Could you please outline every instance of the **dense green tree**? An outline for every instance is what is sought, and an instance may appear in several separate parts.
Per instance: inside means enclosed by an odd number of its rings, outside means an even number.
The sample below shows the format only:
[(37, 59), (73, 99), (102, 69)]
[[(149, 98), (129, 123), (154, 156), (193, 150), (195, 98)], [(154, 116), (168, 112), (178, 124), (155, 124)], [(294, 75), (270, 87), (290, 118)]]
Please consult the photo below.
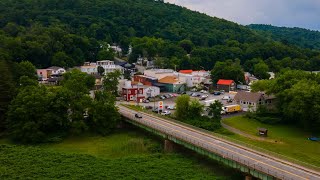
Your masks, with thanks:
[(203, 109), (204, 105), (203, 105), (197, 100), (194, 99), (190, 101), (188, 111), (188, 118), (193, 119), (195, 119), (201, 116), (201, 114), (203, 111)]
[(60, 106), (56, 108), (55, 94), (49, 92), (46, 87), (42, 86), (27, 86), (19, 92), (17, 96), (12, 102), (9, 109), (8, 114), (8, 122), (7, 120), (9, 134), (11, 138), (18, 141), (26, 143), (34, 143), (43, 142), (47, 141), (50, 137), (58, 132), (62, 127), (62, 122), (67, 120), (66, 116), (67, 110), (65, 107), (63, 114), (58, 114), (53, 110), (59, 110), (60, 113), (64, 109)]
[(0, 60), (0, 132), (1, 132), (5, 129), (5, 125), (6, 115), (8, 108), (8, 106), (15, 94), (15, 84), (13, 81), (13, 80), (9, 65), (8, 64), (6, 61)]
[(104, 91), (105, 91), (109, 92), (115, 96), (118, 96), (118, 89), (119, 79), (121, 76), (122, 75), (120, 71), (116, 70), (116, 71), (108, 73), (105, 75), (103, 83), (103, 87)]
[(186, 120), (190, 117), (188, 116), (189, 114), (190, 98), (188, 95), (181, 95), (183, 96), (179, 96), (176, 100), (176, 108), (175, 115), (177, 118), (178, 119), (182, 121), (185, 120)]
[(94, 85), (95, 81), (93, 76), (86, 74), (74, 69), (70, 72), (68, 72), (63, 75), (64, 79), (61, 83), (63, 87), (61, 92), (66, 99), (68, 103), (68, 119), (71, 123), (70, 131), (74, 134), (79, 134), (88, 130), (89, 128), (86, 121), (88, 110), (91, 106), (92, 100), (89, 95), (89, 91)]
[(268, 79), (270, 78), (270, 74), (268, 74), (269, 70), (269, 68), (267, 64), (265, 62), (261, 61), (259, 63), (254, 65), (253, 72), (256, 77), (260, 79)]
[(95, 100), (89, 110), (89, 116), (90, 120), (89, 124), (92, 131), (103, 135), (107, 135), (109, 133), (115, 128), (118, 123), (120, 119), (120, 115), (115, 105), (115, 97), (111, 94), (110, 93), (105, 91), (101, 92), (100, 93), (99, 91), (95, 93)]
[(225, 62), (217, 62), (211, 72), (212, 79), (215, 84), (219, 79), (229, 79), (233, 80), (237, 83), (242, 82), (244, 82), (244, 71), (243, 71), (241, 66), (240, 66), (239, 62), (235, 61), (236, 62), (229, 60)]
[(13, 70), (15, 78), (16, 82), (17, 81), (21, 78), (19, 77), (25, 76), (31, 79), (37, 80), (36, 72), (36, 68), (35, 67), (31, 62), (27, 61), (23, 61), (19, 63), (14, 65), (14, 69)]
[(115, 53), (114, 52), (112, 49), (104, 49), (100, 51), (99, 52), (97, 56), (98, 60), (114, 60)]
[(223, 105), (220, 101), (215, 101), (215, 102), (210, 104), (209, 109), (209, 114), (212, 115), (214, 120), (216, 120), (220, 121), (221, 119), (221, 113)]
[(193, 49), (194, 45), (192, 42), (193, 41), (187, 40), (183, 40), (179, 42), (179, 46), (183, 48), (189, 55)]
[(105, 71), (105, 70), (102, 66), (98, 66), (97, 70), (99, 75), (103, 76), (103, 75)]
[(65, 52), (58, 52), (56, 53), (55, 53), (52, 59), (52, 65), (62, 67), (72, 67), (76, 64), (75, 63), (68, 55), (67, 56)]

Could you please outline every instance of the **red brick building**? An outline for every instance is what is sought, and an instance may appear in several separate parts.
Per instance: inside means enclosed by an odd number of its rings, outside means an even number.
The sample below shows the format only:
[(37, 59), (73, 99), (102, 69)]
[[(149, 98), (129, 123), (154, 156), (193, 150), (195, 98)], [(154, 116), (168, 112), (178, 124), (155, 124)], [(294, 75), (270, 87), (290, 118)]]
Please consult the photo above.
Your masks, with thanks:
[(144, 89), (143, 87), (139, 87), (139, 91), (138, 92), (138, 87), (136, 86), (132, 86), (134, 87), (126, 87), (122, 88), (122, 97), (123, 97), (125, 101), (136, 101), (138, 100), (140, 102), (145, 98), (143, 94)]
[(151, 86), (155, 83), (157, 83), (158, 79), (156, 78), (143, 75), (134, 75), (133, 77), (133, 81), (136, 82), (142, 83), (142, 84), (147, 86)]

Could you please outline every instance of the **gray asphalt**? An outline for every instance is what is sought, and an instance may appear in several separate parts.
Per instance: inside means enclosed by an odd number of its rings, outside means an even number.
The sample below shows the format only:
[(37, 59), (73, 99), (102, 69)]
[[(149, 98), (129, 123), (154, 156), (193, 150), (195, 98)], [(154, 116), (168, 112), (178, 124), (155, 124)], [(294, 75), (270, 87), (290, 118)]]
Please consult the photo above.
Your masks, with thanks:
[(141, 113), (144, 118), (135, 118), (134, 115), (137, 112), (119, 105), (119, 112), (124, 116), (134, 121), (162, 132), (166, 134), (195, 145), (209, 151), (219, 155), (227, 159), (233, 160), (239, 163), (261, 172), (268, 174), (276, 178), (292, 180), (301, 179), (320, 180), (320, 173), (283, 160), (278, 159), (270, 156), (247, 148), (221, 139), (214, 136), (180, 124), (176, 123), (145, 113)]

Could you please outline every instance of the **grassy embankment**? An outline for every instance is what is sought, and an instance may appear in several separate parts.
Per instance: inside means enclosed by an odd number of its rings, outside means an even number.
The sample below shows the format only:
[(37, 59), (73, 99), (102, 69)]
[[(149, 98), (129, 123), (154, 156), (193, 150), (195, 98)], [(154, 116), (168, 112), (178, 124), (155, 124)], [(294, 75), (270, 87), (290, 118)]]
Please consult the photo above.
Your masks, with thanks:
[(86, 136), (74, 138), (69, 138), (59, 143), (34, 146), (15, 145), (6, 140), (0, 140), (0, 179), (23, 179), (27, 178), (32, 179), (135, 179), (228, 179), (241, 178), (239, 174), (224, 168), (217, 164), (196, 158), (191, 158), (186, 154), (175, 153), (169, 154), (162, 152), (161, 143), (153, 138), (146, 137), (146, 134), (130, 130), (128, 131), (121, 131), (106, 137), (94, 136)]
[(229, 134), (228, 137), (259, 147), (269, 151), (271, 151), (290, 158), (295, 159), (302, 162), (307, 163), (311, 166), (318, 166), (314, 169), (320, 169), (320, 142), (313, 142), (307, 139), (311, 134), (307, 132), (304, 132), (300, 129), (284, 125), (273, 125), (263, 124), (255, 120), (249, 119), (243, 116), (237, 116), (222, 120), (225, 124), (237, 129), (247, 134), (258, 137), (257, 129), (262, 127), (268, 129), (268, 136), (265, 141), (262, 141), (245, 138), (241, 136)]

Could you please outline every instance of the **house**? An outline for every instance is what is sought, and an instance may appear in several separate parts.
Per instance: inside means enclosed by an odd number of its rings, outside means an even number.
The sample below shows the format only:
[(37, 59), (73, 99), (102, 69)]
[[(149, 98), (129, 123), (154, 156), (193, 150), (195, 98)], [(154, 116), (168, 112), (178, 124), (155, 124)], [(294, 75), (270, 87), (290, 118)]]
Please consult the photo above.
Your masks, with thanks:
[(275, 97), (271, 95), (267, 95), (261, 92), (254, 92), (240, 91), (235, 95), (234, 99), (238, 105), (239, 104), (242, 107), (243, 111), (250, 111), (248, 110), (256, 111), (259, 105), (265, 105), (269, 107), (270, 108), (272, 108), (274, 103)]
[(101, 61), (97, 61), (96, 63), (97, 69), (100, 65), (104, 70), (104, 72), (105, 74), (116, 71), (117, 70), (119, 70), (123, 75), (124, 71), (124, 68), (118, 65), (115, 65), (114, 61), (107, 60), (103, 60)]
[(56, 75), (60, 75), (66, 72), (66, 70), (64, 68), (55, 66), (51, 66), (53, 67), (46, 68), (51, 71), (51, 74)]
[(196, 87), (202, 84), (202, 85), (206, 85), (210, 86), (212, 83), (209, 71), (202, 70), (198, 71), (188, 70), (180, 70), (179, 72), (180, 76), (187, 77), (186, 81), (187, 87)]
[(126, 81), (125, 83), (125, 87), (122, 88), (122, 92), (121, 94), (124, 100), (127, 101), (137, 101), (141, 102), (144, 98), (145, 100), (144, 92), (144, 88), (143, 86), (135, 85), (131, 85), (131, 83), (130, 81)]
[(233, 80), (229, 80), (221, 79), (217, 82), (217, 89), (219, 90), (223, 90), (227, 92), (232, 91), (234, 91), (236, 88), (236, 84)]
[[(53, 66), (45, 69), (37, 69), (37, 74), (39, 78), (40, 81), (48, 81), (51, 76), (54, 75), (61, 75), (67, 71), (63, 68), (55, 66)], [(53, 79), (50, 80), (53, 81)]]
[(185, 85), (186, 87), (185, 81), (181, 80), (180, 81), (180, 77), (174, 76), (167, 76), (163, 78), (159, 80), (158, 79), (158, 83), (164, 85), (165, 87), (165, 91), (170, 92), (182, 92), (186, 90), (186, 89)]
[(80, 71), (83, 72), (87, 73), (88, 74), (98, 74), (98, 68), (96, 64), (96, 63), (85, 62), (83, 66), (80, 66)]
[(37, 74), (38, 76), (40, 81), (47, 81), (49, 77), (50, 77), (52, 72), (50, 71), (52, 70), (44, 69), (37, 69)]

